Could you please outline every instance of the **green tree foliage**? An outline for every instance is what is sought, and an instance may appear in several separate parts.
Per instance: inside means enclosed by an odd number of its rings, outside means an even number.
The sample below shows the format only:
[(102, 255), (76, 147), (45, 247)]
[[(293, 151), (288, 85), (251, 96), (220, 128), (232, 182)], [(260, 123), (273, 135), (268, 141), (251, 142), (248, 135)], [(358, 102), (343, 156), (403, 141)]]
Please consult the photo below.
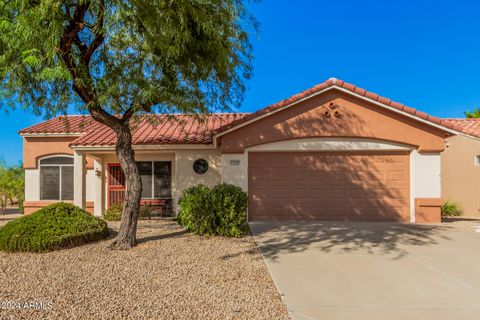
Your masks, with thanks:
[(42, 115), (52, 116), (60, 112), (67, 112), (67, 107), (71, 106), (87, 111), (100, 107), (113, 114), (140, 111), (205, 113), (237, 106), (243, 96), (245, 79), (251, 76), (251, 47), (247, 28), (255, 23), (240, 0), (124, 0), (76, 1), (52, 0), (42, 1), (0, 0), (0, 74), (2, 99), (0, 103), (3, 107), (25, 106)]
[(473, 111), (468, 110), (464, 112), (465, 116), (468, 118), (480, 118), (480, 109), (478, 108), (474, 108)]
[(17, 201), (19, 206), (20, 211), (23, 212), (24, 190), (24, 173), (23, 169), (21, 165), (15, 166), (6, 166), (4, 163), (0, 162), (0, 214), (4, 214), (5, 210), (9, 203), (13, 205), (14, 201)]
[(113, 247), (126, 248), (135, 245), (136, 223), (140, 206), (141, 182), (132, 147), (131, 128), (138, 114), (156, 112), (203, 114), (219, 110), (225, 111), (239, 105), (244, 95), (246, 81), (252, 73), (250, 35), (256, 28), (256, 23), (241, 0), (49, 0), (37, 1), (15, 0), (0, 0), (0, 109), (21, 106), (47, 117), (66, 112), (71, 108), (90, 113), (94, 119), (110, 127), (117, 135), (116, 153), (126, 177), (127, 188), (120, 229)]

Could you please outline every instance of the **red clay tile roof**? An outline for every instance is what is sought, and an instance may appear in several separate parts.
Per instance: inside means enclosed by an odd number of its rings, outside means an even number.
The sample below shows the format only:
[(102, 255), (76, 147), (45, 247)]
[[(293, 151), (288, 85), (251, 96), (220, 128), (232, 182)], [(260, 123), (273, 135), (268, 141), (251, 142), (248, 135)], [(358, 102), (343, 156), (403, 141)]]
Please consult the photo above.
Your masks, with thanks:
[(315, 86), (276, 103), (259, 110), (254, 113), (246, 115), (245, 116), (223, 126), (214, 132), (216, 134), (220, 133), (243, 123), (274, 111), (306, 98), (314, 94), (330, 87), (336, 87), (345, 89), (351, 92), (378, 102), (390, 107), (392, 107), (405, 113), (430, 122), (434, 124), (440, 125), (452, 130), (461, 131), (453, 123), (444, 121), (444, 119), (432, 116), (420, 111), (402, 104), (363, 89), (339, 79), (331, 78), (326, 81)]
[(445, 118), (444, 121), (448, 123), (451, 123), (456, 129), (458, 131), (471, 136), (478, 137), (480, 138), (480, 119), (474, 118)]
[[(224, 113), (222, 114), (212, 114), (207, 116), (181, 115), (167, 115), (163, 114), (155, 115), (145, 115), (140, 117), (139, 121), (133, 123), (132, 133), (133, 145), (177, 144), (209, 144), (213, 143), (212, 131), (247, 114), (243, 113)], [(22, 130), (18, 133), (23, 134), (64, 133), (62, 134), (82, 133), (82, 135), (71, 143), (72, 146), (113, 146), (116, 142), (116, 135), (111, 129), (95, 121), (89, 116), (62, 116), (41, 123)]]
[(42, 134), (46, 133), (61, 134), (81, 134), (86, 133), (88, 127), (95, 121), (89, 116), (76, 115), (74, 116), (60, 116), (40, 123), (27, 128), (23, 129), (18, 132), (21, 134)]
[[(423, 120), (476, 137), (480, 137), (480, 120), (474, 119), (444, 119), (438, 118), (365, 90), (354, 85), (335, 78), (331, 78), (326, 81), (291, 97), (250, 114), (246, 113), (236, 113), (214, 114), (203, 117), (204, 121), (200, 122), (196, 116), (190, 115), (175, 115), (176, 121), (167, 114), (143, 116), (133, 130), (133, 144), (138, 145), (169, 144), (209, 144), (213, 142), (213, 135), (222, 132), (231, 128), (299, 101), (330, 87), (342, 88), (351, 92), (378, 102)], [(21, 130), (19, 134), (52, 133), (64, 134), (69, 133), (83, 134), (74, 141), (70, 145), (79, 146), (113, 146), (116, 141), (115, 134), (108, 128), (95, 121), (89, 116), (61, 116)], [(157, 121), (149, 121), (153, 118)]]

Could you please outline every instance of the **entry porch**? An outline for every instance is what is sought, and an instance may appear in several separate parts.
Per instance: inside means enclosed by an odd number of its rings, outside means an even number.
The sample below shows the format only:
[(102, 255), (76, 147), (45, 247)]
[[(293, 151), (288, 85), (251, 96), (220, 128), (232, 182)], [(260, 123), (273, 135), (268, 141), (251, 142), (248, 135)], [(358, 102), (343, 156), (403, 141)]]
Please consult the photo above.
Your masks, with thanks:
[[(215, 149), (197, 149), (195, 150), (135, 150), (135, 158), (139, 167), (143, 187), (141, 204), (151, 205), (159, 215), (172, 215), (178, 210), (178, 202), (184, 189), (197, 184), (214, 185), (221, 182), (220, 166), (221, 156)], [(96, 149), (82, 150), (74, 149), (74, 194), (73, 201), (75, 205), (85, 209), (93, 202), (93, 214), (100, 217), (108, 208), (117, 203), (122, 203), (124, 199), (126, 188), (125, 178), (114, 150), (100, 150)], [(93, 159), (93, 169), (86, 169), (87, 158)], [(198, 169), (199, 163), (203, 164), (203, 168)]]

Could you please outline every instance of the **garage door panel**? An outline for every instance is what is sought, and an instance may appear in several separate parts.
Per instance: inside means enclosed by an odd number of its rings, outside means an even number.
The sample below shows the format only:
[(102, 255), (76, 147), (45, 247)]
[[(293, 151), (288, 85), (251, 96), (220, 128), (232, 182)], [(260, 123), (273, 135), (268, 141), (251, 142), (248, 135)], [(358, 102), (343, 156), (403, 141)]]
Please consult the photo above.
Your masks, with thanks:
[(257, 199), (267, 199), (274, 200), (278, 199), (282, 200), (285, 199), (289, 199), (293, 200), (296, 199), (300, 199), (305, 196), (305, 194), (310, 191), (306, 188), (275, 188), (274, 190), (264, 189), (258, 189), (254, 196)]
[(254, 181), (264, 182), (268, 182), (269, 179), (275, 179), (276, 182), (281, 185), (282, 184), (288, 184), (289, 181), (298, 181), (298, 180), (303, 178), (304, 177), (304, 173), (297, 171), (280, 170), (276, 171), (270, 170), (272, 171), (261, 171), (259, 170), (255, 176), (253, 180)]
[(322, 220), (409, 221), (409, 153), (389, 152), (322, 153), (318, 152), (285, 152), (263, 153), (249, 153), (249, 220), (306, 220), (315, 219)]

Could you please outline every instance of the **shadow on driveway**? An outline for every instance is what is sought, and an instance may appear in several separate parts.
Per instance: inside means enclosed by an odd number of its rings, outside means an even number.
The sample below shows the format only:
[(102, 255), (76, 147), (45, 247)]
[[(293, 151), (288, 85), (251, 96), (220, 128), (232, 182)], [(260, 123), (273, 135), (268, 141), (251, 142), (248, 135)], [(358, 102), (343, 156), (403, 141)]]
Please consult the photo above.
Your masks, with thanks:
[(379, 253), (393, 255), (393, 259), (399, 259), (409, 254), (404, 246), (427, 246), (437, 244), (439, 239), (450, 240), (444, 231), (452, 228), (444, 225), (428, 225), (393, 223), (376, 223), (309, 222), (256, 222), (250, 224), (256, 242), (265, 258), (276, 260), (280, 254), (300, 252), (310, 249), (319, 250), (323, 252), (330, 252), (334, 250), (345, 252), (365, 251), (369, 253)]

